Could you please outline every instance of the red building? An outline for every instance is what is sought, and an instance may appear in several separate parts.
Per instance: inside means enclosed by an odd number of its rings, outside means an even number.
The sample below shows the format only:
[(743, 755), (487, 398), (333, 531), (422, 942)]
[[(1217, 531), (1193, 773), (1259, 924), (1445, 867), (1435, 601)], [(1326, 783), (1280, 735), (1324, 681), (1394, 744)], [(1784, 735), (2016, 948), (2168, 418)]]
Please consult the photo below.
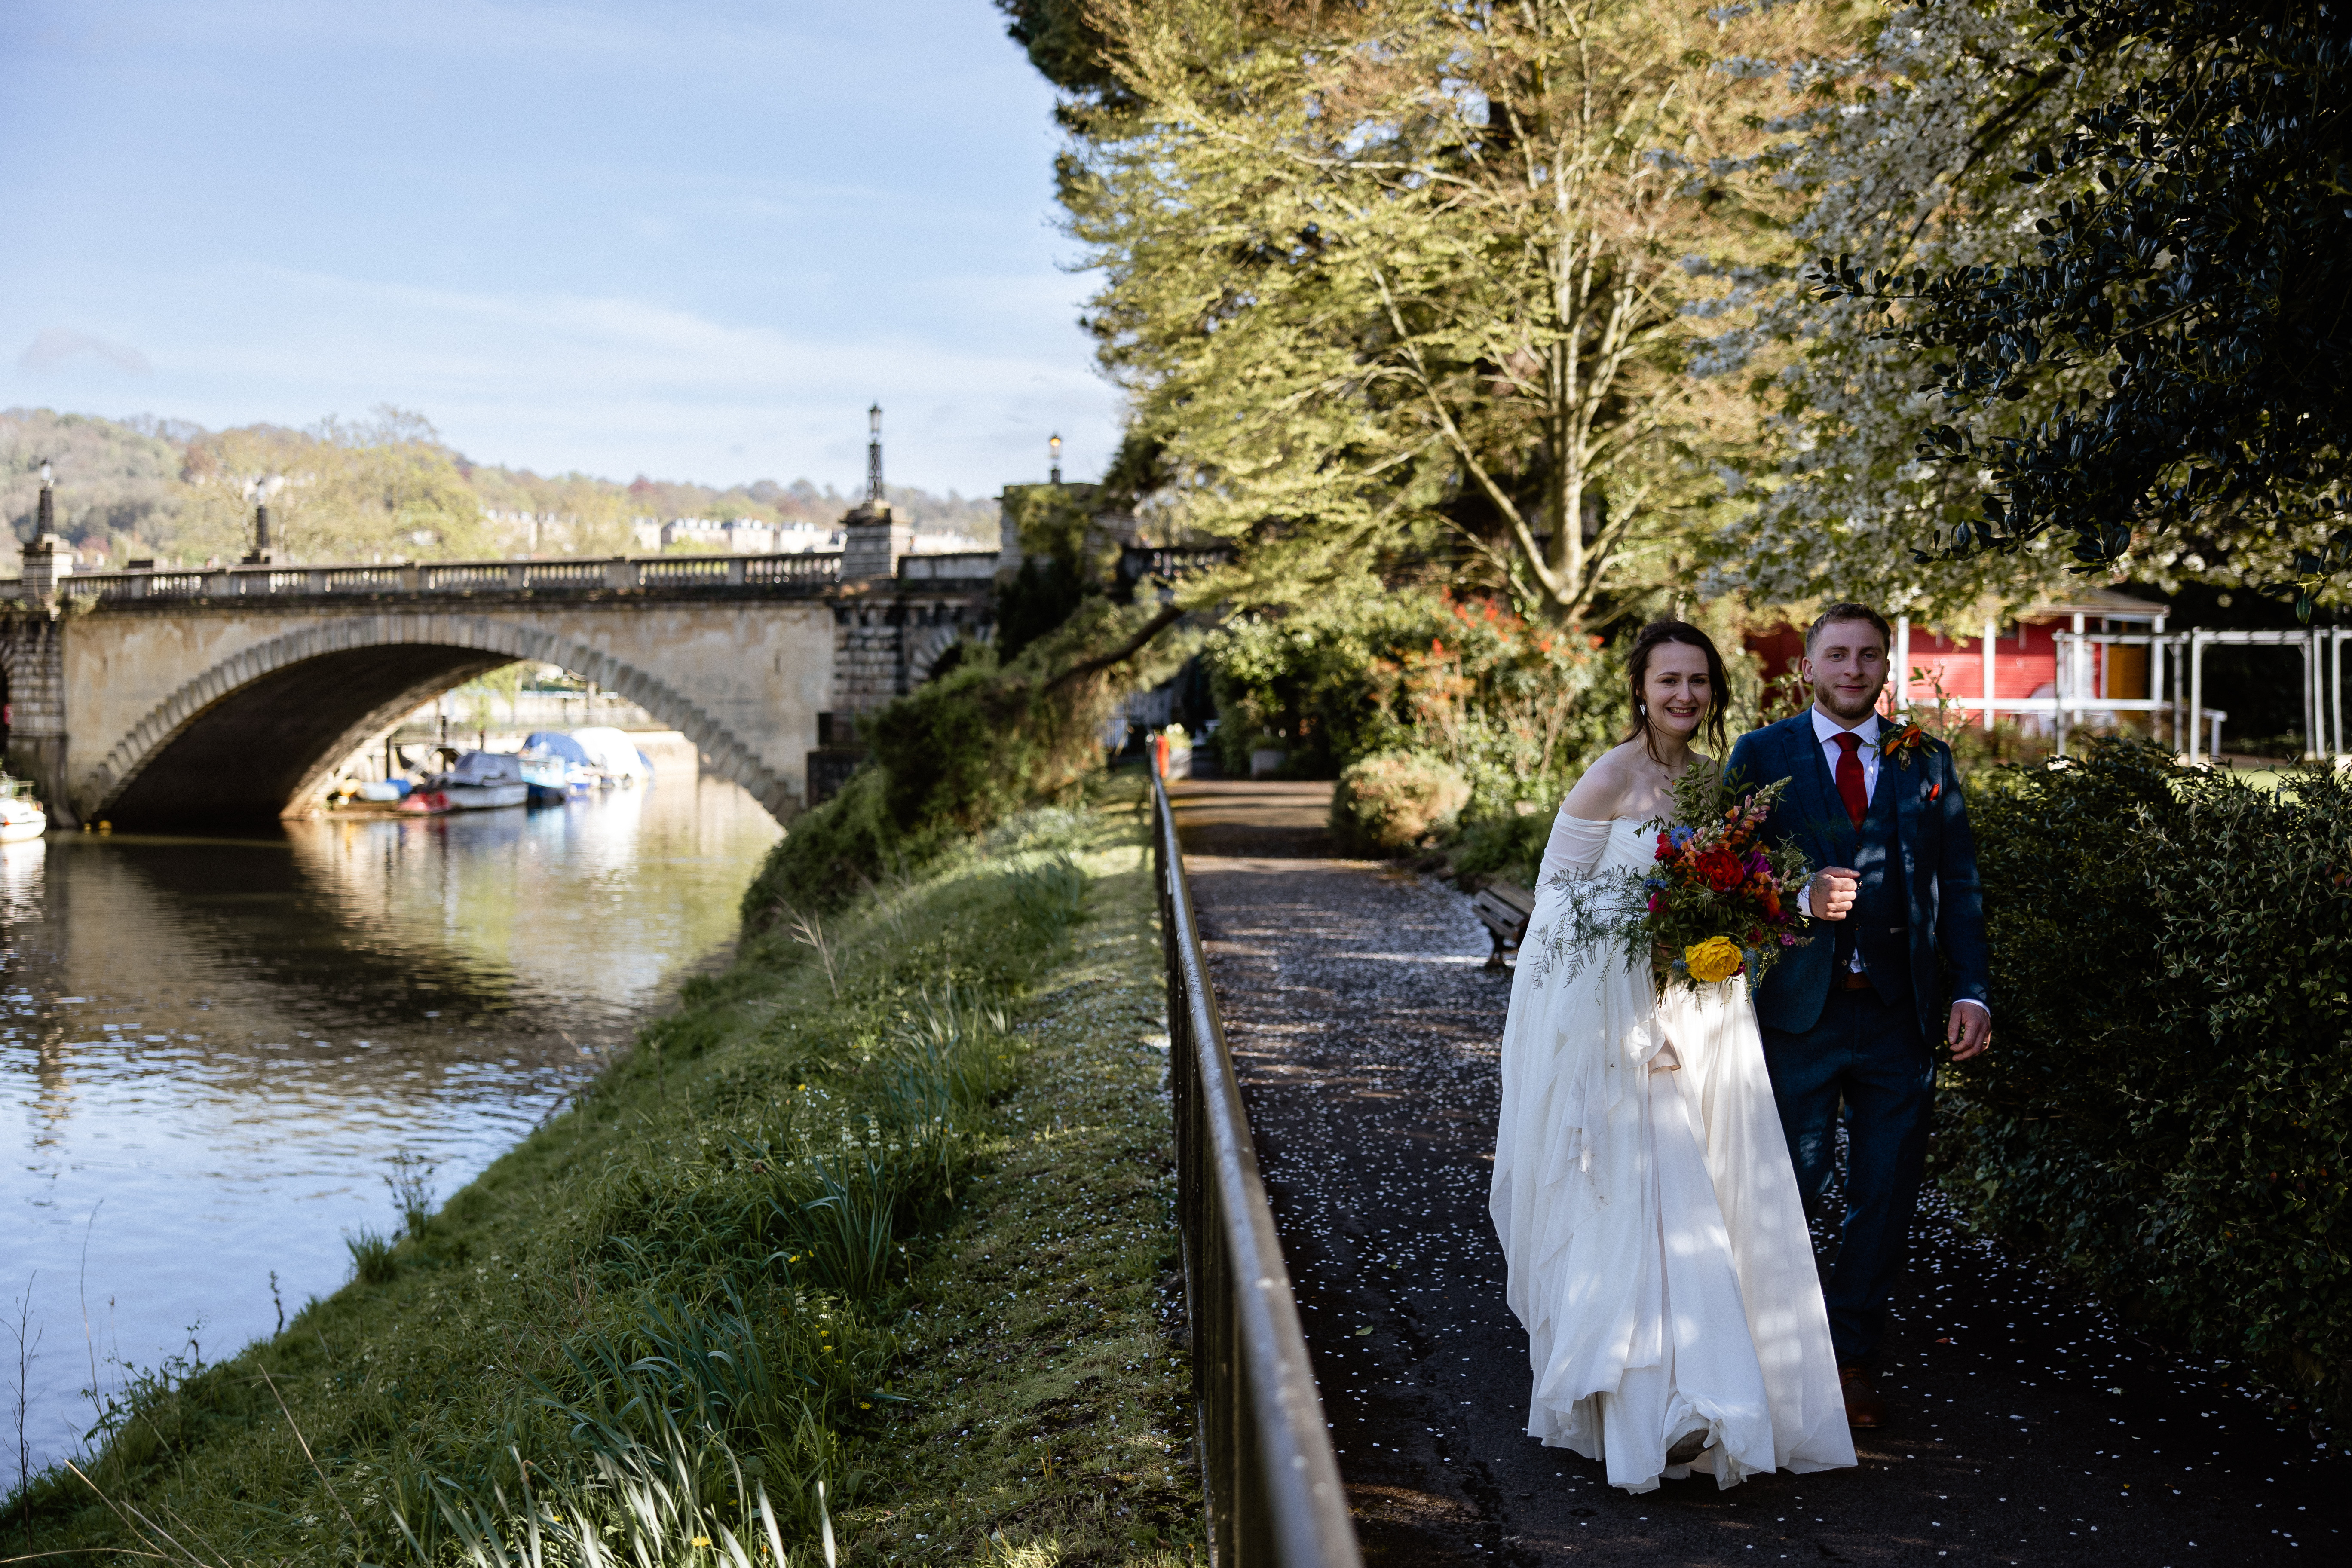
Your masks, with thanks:
[[(2035, 605), (2007, 625), (1988, 625), (1974, 637), (1955, 637), (1913, 626), (1906, 617), (1896, 620), (1891, 662), (1899, 675), (1890, 684), (1887, 707), (1935, 708), (1938, 703), (1978, 722), (1990, 715), (2015, 719), (2031, 730), (2045, 730), (2054, 721), (2062, 691), (2068, 696), (2068, 722), (2124, 722), (2146, 729), (2153, 710), (2107, 707), (2105, 703), (2156, 703), (2170, 689), (2151, 659), (2166, 657), (2163, 645), (2094, 641), (2105, 634), (2145, 638), (2164, 633), (2168, 606), (2096, 587), (2063, 600)], [(1792, 671), (1803, 649), (1803, 628), (1791, 626), (1746, 640), (1769, 680)]]

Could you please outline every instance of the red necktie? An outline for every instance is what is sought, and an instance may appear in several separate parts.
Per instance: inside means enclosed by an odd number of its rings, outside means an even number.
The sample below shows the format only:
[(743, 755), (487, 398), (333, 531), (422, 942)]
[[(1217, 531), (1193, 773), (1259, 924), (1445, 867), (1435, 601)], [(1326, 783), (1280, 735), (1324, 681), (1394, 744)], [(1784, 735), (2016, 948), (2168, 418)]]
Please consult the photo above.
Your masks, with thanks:
[(1858, 755), (1861, 739), (1852, 731), (1843, 731), (1833, 737), (1842, 752), (1837, 765), (1835, 777), (1839, 793), (1846, 807), (1853, 825), (1858, 829), (1866, 816), (1869, 804), (1864, 769)]

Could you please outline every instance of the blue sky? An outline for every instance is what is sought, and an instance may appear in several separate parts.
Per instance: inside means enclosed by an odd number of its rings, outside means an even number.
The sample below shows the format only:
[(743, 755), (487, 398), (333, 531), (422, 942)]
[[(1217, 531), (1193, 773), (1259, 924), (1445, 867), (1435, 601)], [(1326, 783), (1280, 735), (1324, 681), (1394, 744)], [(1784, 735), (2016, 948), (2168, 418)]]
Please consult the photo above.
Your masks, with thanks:
[(387, 403), (424, 413), (477, 461), (722, 483), (767, 477), (860, 485), (866, 404), (884, 403), (890, 480), (978, 494), (1043, 474), (1045, 437), (1060, 429), (1073, 479), (1097, 473), (1116, 441), (1119, 395), (1097, 375), (1076, 320), (1089, 280), (1062, 268), (1076, 248), (1053, 227), (1051, 98), (985, 0), (880, 0), (875, 4), (405, 4), (10, 2), (0, 122), (0, 405), (299, 426)]

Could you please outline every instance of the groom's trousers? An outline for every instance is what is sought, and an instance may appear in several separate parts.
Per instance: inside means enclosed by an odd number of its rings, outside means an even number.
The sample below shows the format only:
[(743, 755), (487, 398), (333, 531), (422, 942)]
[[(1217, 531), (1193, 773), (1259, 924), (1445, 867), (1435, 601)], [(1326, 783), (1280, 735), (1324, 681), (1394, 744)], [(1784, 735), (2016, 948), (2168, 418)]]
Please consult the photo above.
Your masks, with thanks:
[(1822, 1218), (1834, 1176), (1836, 1124), (1843, 1106), (1849, 1135), (1844, 1212), (1836, 1259), (1824, 1282), (1824, 1298), (1838, 1363), (1856, 1363), (1874, 1351), (1884, 1331), (1888, 1296), (1906, 1260), (1908, 1234), (1922, 1178), (1932, 1110), (1933, 1060), (1911, 1005), (1888, 1006), (1874, 991), (1832, 987), (1815, 1027), (1798, 1035), (1765, 1027), (1761, 1032), (1767, 1065), (1807, 1213)]

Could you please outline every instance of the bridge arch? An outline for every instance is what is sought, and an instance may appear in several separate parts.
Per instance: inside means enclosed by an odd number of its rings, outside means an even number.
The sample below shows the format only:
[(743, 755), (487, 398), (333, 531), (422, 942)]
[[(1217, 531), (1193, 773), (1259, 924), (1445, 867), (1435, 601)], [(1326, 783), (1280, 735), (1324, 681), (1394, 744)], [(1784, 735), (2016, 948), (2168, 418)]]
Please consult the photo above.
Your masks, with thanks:
[(324, 787), (329, 771), (365, 741), (426, 700), (481, 673), (519, 659), (555, 664), (617, 693), (682, 732), (721, 774), (742, 785), (781, 820), (788, 820), (801, 797), (797, 783), (782, 777), (726, 726), (663, 679), (613, 652), (553, 631), (493, 616), (387, 613), (340, 617), (295, 629), (249, 647), (186, 679), (116, 741), (72, 792), (83, 820), (110, 818), (128, 826), (211, 826), (299, 814)]

